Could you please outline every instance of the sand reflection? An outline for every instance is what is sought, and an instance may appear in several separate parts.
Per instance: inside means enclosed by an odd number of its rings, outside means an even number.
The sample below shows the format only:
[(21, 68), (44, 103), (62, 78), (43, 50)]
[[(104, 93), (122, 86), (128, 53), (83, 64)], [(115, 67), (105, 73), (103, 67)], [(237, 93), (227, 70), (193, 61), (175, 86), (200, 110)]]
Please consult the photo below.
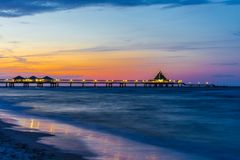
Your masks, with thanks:
[[(59, 123), (55, 121), (43, 119), (22, 117), (14, 115), (8, 113), (0, 112), (0, 118), (2, 118), (9, 122), (19, 125), (18, 129), (34, 131), (39, 131), (57, 135), (55, 136), (46, 137), (40, 140), (41, 143), (52, 145), (67, 152), (75, 153), (83, 155), (89, 159), (100, 160), (162, 160), (172, 160), (191, 159), (194, 157), (189, 157), (183, 154), (170, 150), (136, 142), (119, 137), (108, 134), (86, 129), (65, 124)], [(94, 154), (90, 153), (89, 150), (93, 151)]]

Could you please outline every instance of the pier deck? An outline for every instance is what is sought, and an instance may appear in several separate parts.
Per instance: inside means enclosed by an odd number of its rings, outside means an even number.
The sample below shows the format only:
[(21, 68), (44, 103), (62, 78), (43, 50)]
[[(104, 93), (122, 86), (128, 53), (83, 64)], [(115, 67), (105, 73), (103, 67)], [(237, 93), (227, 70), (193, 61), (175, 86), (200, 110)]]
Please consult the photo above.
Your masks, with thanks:
[(19, 76), (9, 79), (0, 79), (0, 86), (11, 87), (11, 88), (16, 86), (27, 87), (58, 87), (62, 86), (69, 87), (106, 87), (110, 88), (114, 87), (118, 87), (122, 88), (127, 87), (188, 87), (186, 86), (195, 87), (210, 87), (214, 86), (214, 85), (206, 83), (207, 84), (195, 84), (187, 85), (180, 80), (171, 80), (167, 79), (165, 75), (160, 71), (155, 77), (154, 79), (148, 80), (92, 80), (86, 79), (88, 80), (82, 79), (55, 79), (48, 76), (47, 76), (40, 78), (33, 76), (26, 78)]
[(122, 87), (120, 88), (127, 87), (181, 87), (185, 85), (183, 84), (185, 83), (172, 81), (173, 82), (165, 82), (149, 80), (82, 80), (62, 79), (58, 79), (41, 81), (25, 80), (19, 81), (11, 79), (11, 80), (6, 79), (1, 79), (0, 82), (0, 86), (11, 87), (19, 86), (26, 87), (58, 87), (62, 86), (75, 87), (110, 87), (108, 88), (115, 87)]

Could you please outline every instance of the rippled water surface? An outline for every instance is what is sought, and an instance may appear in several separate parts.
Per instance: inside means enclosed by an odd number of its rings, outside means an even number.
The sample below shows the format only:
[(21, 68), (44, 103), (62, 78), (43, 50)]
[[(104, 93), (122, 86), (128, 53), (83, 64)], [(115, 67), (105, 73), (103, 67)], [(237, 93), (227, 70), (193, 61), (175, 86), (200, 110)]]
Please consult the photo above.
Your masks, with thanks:
[[(25, 117), (25, 123), (22, 123), (24, 118), (18, 118), (19, 124), (27, 128), (31, 128), (31, 123), (40, 130), (45, 131), (40, 123), (51, 128), (51, 124), (55, 124), (56, 128), (62, 125), (69, 125), (71, 133), (78, 139), (86, 139), (86, 137), (81, 137), (75, 132), (86, 134), (95, 135), (93, 139), (83, 142), (92, 150), (101, 153), (96, 144), (103, 144), (104, 137), (109, 140), (109, 144), (105, 145), (100, 149), (106, 148), (107, 153), (113, 153), (112, 156), (118, 154), (119, 159), (134, 159), (124, 157), (120, 154), (135, 153), (132, 155), (145, 155), (146, 159), (178, 159), (192, 159), (191, 157), (195, 157), (194, 159), (219, 159), (238, 160), (240, 156), (240, 88), (111, 88), (80, 88), (28, 89), (8, 89), (2, 88), (0, 93), (1, 109), (13, 111), (17, 114)], [(60, 141), (60, 137), (58, 140), (41, 140), (46, 143), (50, 143), (57, 146), (56, 141)], [(64, 130), (58, 132), (64, 140), (68, 139)], [(118, 141), (119, 146), (112, 142)], [(99, 142), (91, 146), (92, 142)], [(48, 120), (40, 120), (48, 118)], [(124, 146), (128, 146), (127, 150)], [(51, 132), (51, 130), (46, 131)]]

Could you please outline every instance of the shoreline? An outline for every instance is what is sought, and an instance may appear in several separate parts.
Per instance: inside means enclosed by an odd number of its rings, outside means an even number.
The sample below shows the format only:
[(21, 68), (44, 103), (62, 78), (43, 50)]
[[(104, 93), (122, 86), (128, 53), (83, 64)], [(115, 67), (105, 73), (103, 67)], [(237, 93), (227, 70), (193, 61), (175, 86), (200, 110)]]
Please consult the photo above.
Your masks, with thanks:
[(84, 160), (84, 158), (80, 155), (65, 153), (54, 147), (49, 145), (43, 144), (38, 142), (40, 138), (46, 137), (55, 136), (50, 134), (38, 132), (22, 131), (21, 131), (13, 129), (11, 128), (16, 126), (15, 125), (8, 123), (4, 122), (1, 117), (0, 120), (0, 156), (2, 160), (15, 160), (19, 159), (24, 160), (43, 160), (41, 159), (48, 160)]
[[(22, 158), (24, 160), (83, 160), (87, 159), (96, 160), (110, 160), (114, 159), (135, 160), (165, 159), (166, 160), (180, 160), (184, 159), (188, 160), (195, 159), (199, 159), (200, 157), (183, 153), (178, 151), (146, 144), (140, 143), (127, 139), (109, 134), (86, 129), (73, 126), (48, 119), (29, 119), (25, 116), (21, 117), (3, 112), (0, 112), (0, 134), (6, 135), (0, 137), (0, 140), (3, 150), (12, 150), (8, 153), (0, 153), (0, 157), (7, 157), (6, 160), (14, 160)], [(8, 139), (5, 143), (1, 142)], [(4, 147), (6, 146), (10, 146), (10, 148)], [(11, 158), (13, 154), (15, 158)]]

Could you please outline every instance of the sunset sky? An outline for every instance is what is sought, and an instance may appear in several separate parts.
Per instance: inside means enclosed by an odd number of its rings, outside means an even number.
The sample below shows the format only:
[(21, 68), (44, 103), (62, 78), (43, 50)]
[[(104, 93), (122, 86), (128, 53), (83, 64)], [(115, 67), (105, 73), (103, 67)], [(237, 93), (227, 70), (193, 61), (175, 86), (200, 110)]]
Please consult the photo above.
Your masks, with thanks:
[(40, 76), (47, 75), (57, 77), (82, 79), (151, 79), (160, 69), (171, 79), (182, 79), (186, 82), (210, 82), (218, 84), (240, 85), (240, 0), (214, 0), (210, 1), (204, 0), (93, 0), (2, 0), (0, 4), (0, 78), (12, 77), (19, 75), (29, 76), (34, 75)]

